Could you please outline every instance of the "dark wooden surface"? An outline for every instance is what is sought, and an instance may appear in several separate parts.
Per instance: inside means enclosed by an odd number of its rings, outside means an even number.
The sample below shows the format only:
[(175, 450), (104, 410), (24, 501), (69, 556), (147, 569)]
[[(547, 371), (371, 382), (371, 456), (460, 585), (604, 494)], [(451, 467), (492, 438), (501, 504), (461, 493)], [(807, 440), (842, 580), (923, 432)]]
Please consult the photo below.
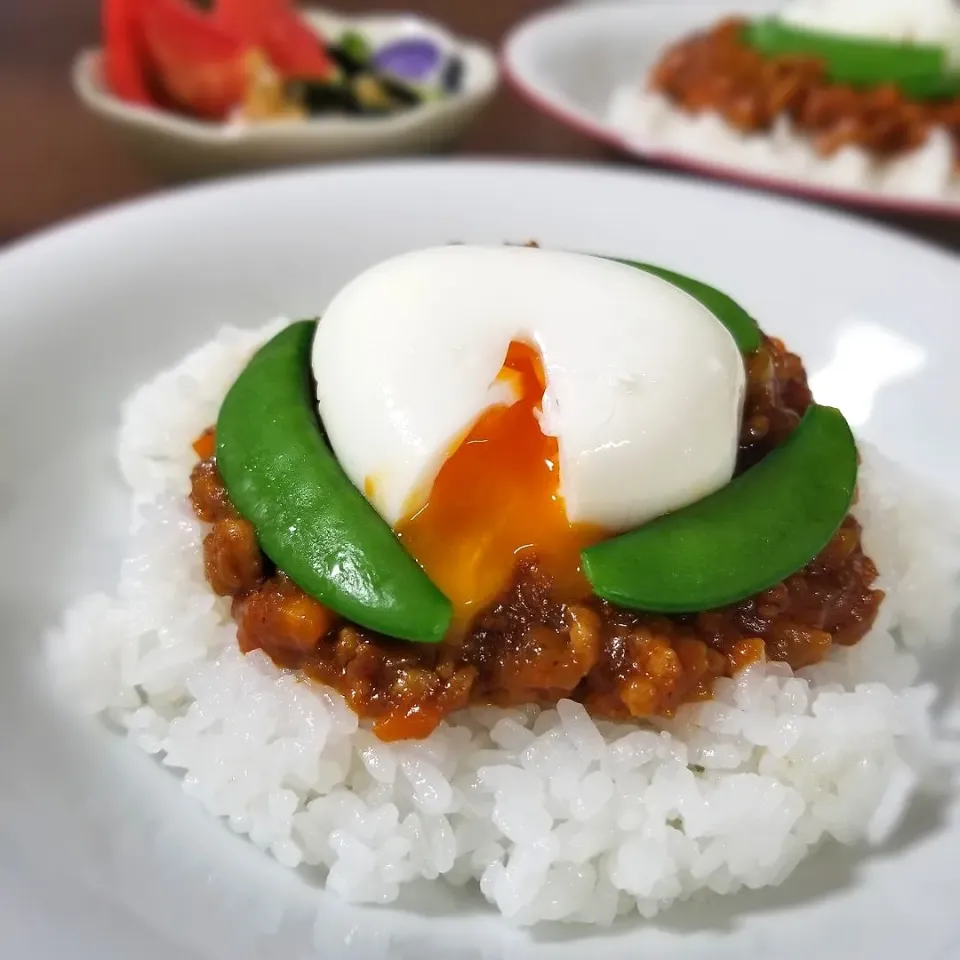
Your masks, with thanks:
[[(98, 42), (98, 0), (0, 0), (0, 244), (60, 220), (105, 204), (143, 195), (163, 185), (134, 159), (76, 101), (69, 86), (69, 64), (77, 49)], [(459, 148), (457, 153), (580, 160), (635, 166), (539, 114), (504, 87)], [(370, 8), (416, 11), (442, 20), (459, 33), (475, 36), (497, 46), (509, 27), (529, 14), (553, 5), (549, 0), (343, 0), (332, 4), (348, 12)], [(930, 218), (872, 217), (877, 220), (956, 251), (960, 250), (960, 224)]]

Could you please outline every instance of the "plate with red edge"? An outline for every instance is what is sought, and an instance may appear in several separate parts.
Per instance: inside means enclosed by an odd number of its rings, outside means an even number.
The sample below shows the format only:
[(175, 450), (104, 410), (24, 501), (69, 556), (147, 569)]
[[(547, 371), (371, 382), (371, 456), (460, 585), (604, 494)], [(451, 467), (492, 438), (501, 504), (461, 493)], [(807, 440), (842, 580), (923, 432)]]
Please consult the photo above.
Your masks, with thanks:
[[(738, 4), (702, 2), (621, 3), (576, 5), (537, 14), (517, 25), (505, 38), (501, 51), (502, 70), (509, 85), (538, 110), (578, 132), (617, 151), (650, 162), (750, 186), (826, 202), (894, 213), (960, 219), (960, 174), (942, 193), (918, 176), (908, 189), (898, 190), (856, 184), (832, 185), (821, 178), (829, 176), (815, 163), (801, 174), (778, 168), (766, 149), (765, 137), (750, 137), (740, 156), (717, 156), (708, 141), (688, 132), (684, 143), (653, 131), (639, 134), (624, 120), (623, 99), (643, 90), (645, 77), (670, 45), (729, 16), (754, 17), (772, 12), (780, 6), (768, 0), (746, 0)], [(716, 136), (720, 120), (706, 137)], [(621, 109), (613, 113), (615, 98)]]
[[(622, 957), (808, 960), (812, 957), (942, 960), (960, 953), (960, 917), (954, 907), (960, 807), (951, 797), (919, 801), (890, 842), (871, 854), (835, 843), (816, 853), (779, 887), (682, 904), (649, 923), (634, 920), (603, 930), (548, 924), (531, 932), (511, 927), (474, 893), (434, 883), (391, 908), (347, 905), (274, 862), (210, 817), (163, 767), (102, 726), (83, 722), (54, 694), (39, 639), (69, 600), (90, 591), (113, 589), (130, 509), (114, 460), (120, 403), (135, 387), (206, 341), (225, 323), (251, 328), (274, 315), (313, 316), (350, 277), (387, 256), (455, 239), (478, 243), (537, 240), (547, 247), (636, 257), (679, 268), (733, 293), (764, 326), (802, 354), (819, 400), (840, 406), (858, 433), (939, 486), (956, 491), (960, 468), (960, 432), (950, 413), (960, 402), (960, 329), (954, 320), (960, 280), (953, 257), (885, 231), (790, 202), (658, 175), (559, 165), (448, 162), (339, 167), (238, 179), (119, 207), (38, 236), (0, 253), (0, 406), (0, 541), (4, 660), (0, 678), (0, 950), (5, 958), (107, 960), (310, 958), (488, 960), (611, 960)], [(955, 671), (946, 660), (939, 684), (955, 695)]]
[(438, 23), (414, 14), (376, 13), (347, 17), (321, 7), (302, 9), (303, 20), (321, 37), (336, 37), (349, 30), (361, 32), (375, 48), (397, 40), (416, 37), (430, 41), (446, 56), (458, 56), (464, 64), (459, 91), (382, 118), (332, 114), (304, 118), (283, 118), (252, 122), (209, 122), (148, 104), (130, 102), (114, 94), (104, 79), (104, 49), (97, 47), (79, 51), (72, 64), (73, 89), (82, 103), (114, 132), (118, 139), (157, 170), (174, 179), (247, 171), (267, 167), (438, 151), (448, 148), (468, 129), (496, 91), (500, 76), (495, 53), (482, 42), (455, 36)]

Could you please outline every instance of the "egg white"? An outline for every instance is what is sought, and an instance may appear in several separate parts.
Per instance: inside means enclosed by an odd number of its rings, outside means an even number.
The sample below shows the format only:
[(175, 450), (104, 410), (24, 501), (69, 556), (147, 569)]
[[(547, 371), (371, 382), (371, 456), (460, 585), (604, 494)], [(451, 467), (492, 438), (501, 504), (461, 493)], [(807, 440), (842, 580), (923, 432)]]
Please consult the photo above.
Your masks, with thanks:
[(418, 251), (387, 260), (361, 274), (338, 293), (319, 322), (312, 356), (319, 412), (339, 463), (391, 526), (422, 505), (441, 467), (477, 419), (494, 404), (515, 400), (497, 379), (511, 340), (532, 344), (541, 354), (547, 384), (540, 423), (545, 434), (557, 437), (560, 462), (560, 487), (569, 520), (625, 530), (703, 497), (730, 481), (735, 466), (745, 384), (744, 363), (731, 334), (703, 305), (677, 287), (637, 269), (597, 257), (525, 247), (449, 246)]

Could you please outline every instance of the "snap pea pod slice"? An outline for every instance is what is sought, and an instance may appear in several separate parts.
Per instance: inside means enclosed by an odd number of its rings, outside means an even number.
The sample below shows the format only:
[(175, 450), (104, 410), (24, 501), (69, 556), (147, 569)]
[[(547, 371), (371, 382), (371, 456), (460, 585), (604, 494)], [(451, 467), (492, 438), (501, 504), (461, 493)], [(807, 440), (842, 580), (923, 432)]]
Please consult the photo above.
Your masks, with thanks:
[(391, 529), (345, 475), (325, 439), (313, 400), (309, 358), (317, 321), (300, 321), (285, 328), (256, 353), (229, 391), (218, 416), (216, 434), (218, 467), (235, 507), (255, 528), (262, 548), (269, 558), (308, 594), (357, 624), (396, 638), (435, 643), (445, 636), (452, 614), (451, 604), (399, 542)]
[(858, 86), (870, 86), (889, 83), (897, 85), (906, 94), (917, 99), (931, 99), (953, 95), (960, 91), (960, 76), (947, 71), (946, 51), (942, 48), (931, 44), (904, 43), (888, 40), (847, 36), (795, 27), (774, 17), (751, 21), (744, 30), (745, 43), (767, 56), (798, 54), (816, 57), (824, 61), (828, 77), (831, 81)]
[(857, 479), (858, 459), (854, 438), (844, 416), (834, 408), (812, 405), (792, 435), (756, 465), (708, 497), (582, 552), (583, 570), (597, 595), (625, 607), (660, 613), (685, 613), (711, 609), (735, 603), (778, 583), (813, 559), (833, 537), (850, 508)]
[(906, 95), (916, 100), (930, 100), (949, 99), (960, 95), (960, 73), (954, 72), (945, 72), (940, 74), (920, 75), (903, 79), (898, 85)]
[(611, 258), (619, 262), (655, 275), (690, 294), (712, 313), (730, 332), (742, 353), (752, 353), (761, 346), (762, 336), (756, 320), (741, 306), (725, 293), (703, 282), (668, 269), (648, 263), (616, 258)]

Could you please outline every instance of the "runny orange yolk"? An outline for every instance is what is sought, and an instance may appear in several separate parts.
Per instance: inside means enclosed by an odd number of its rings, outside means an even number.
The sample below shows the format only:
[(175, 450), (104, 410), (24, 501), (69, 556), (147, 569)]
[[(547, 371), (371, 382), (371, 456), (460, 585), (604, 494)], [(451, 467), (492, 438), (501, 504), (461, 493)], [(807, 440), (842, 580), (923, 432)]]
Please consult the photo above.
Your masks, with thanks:
[(454, 605), (454, 629), (464, 629), (471, 617), (509, 586), (518, 561), (529, 556), (553, 579), (554, 591), (559, 599), (574, 600), (591, 592), (580, 568), (580, 550), (602, 538), (605, 532), (595, 525), (569, 523), (559, 487), (558, 440), (542, 433), (538, 420), (546, 381), (540, 358), (534, 347), (512, 341), (497, 379), (509, 384), (519, 399), (510, 406), (497, 406), (485, 411), (444, 463), (424, 503), (398, 524), (396, 531), (414, 557)]

